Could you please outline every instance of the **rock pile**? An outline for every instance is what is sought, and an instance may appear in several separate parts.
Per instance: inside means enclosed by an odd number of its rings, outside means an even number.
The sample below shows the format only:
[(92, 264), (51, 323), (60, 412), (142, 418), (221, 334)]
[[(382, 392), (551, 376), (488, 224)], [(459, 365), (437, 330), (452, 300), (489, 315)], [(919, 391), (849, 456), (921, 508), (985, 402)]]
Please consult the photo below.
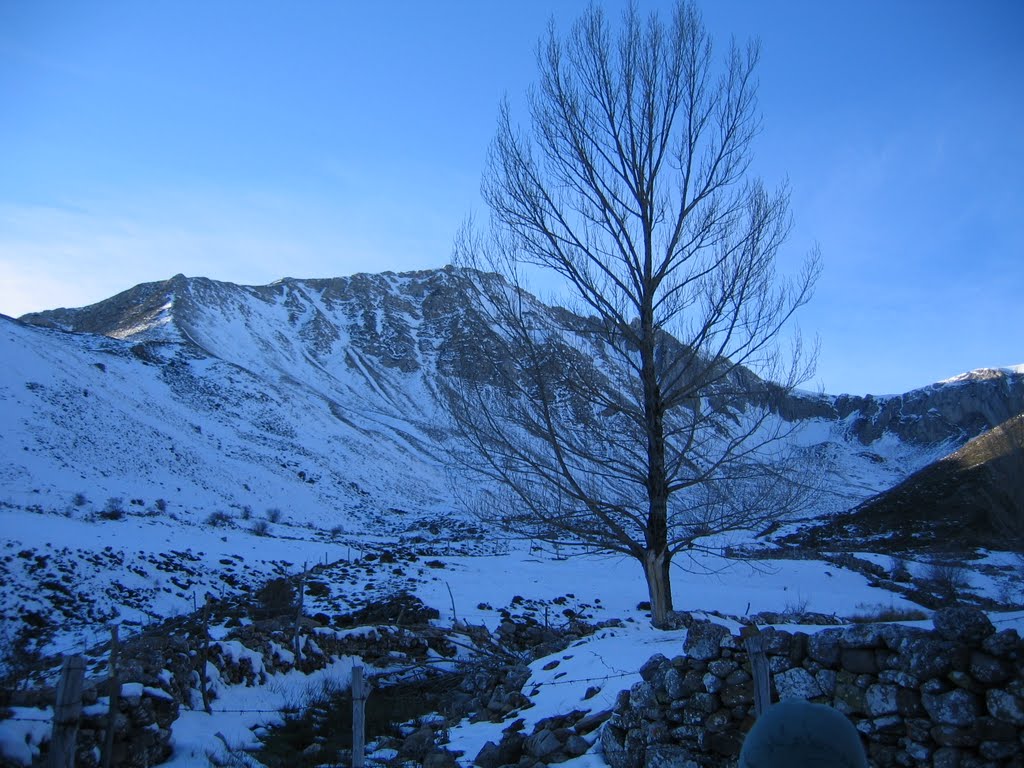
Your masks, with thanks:
[(475, 759), (473, 763), (481, 768), (542, 768), (547, 765), (560, 763), (587, 753), (595, 739), (593, 733), (609, 716), (611, 712), (588, 713), (584, 711), (575, 711), (568, 714), (542, 719), (536, 725), (530, 735), (522, 732), (523, 720), (517, 720), (504, 730), (502, 740), (497, 744), (488, 740)]

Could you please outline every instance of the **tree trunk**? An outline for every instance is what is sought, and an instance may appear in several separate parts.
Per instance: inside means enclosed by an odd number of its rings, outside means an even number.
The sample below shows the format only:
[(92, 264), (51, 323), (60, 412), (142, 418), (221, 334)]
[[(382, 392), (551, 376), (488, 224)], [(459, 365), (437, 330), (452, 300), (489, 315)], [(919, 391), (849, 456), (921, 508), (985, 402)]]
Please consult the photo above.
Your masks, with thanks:
[(670, 576), (670, 557), (663, 549), (660, 553), (649, 549), (644, 552), (643, 566), (649, 593), (653, 626), (660, 629), (668, 627), (668, 618), (673, 609)]

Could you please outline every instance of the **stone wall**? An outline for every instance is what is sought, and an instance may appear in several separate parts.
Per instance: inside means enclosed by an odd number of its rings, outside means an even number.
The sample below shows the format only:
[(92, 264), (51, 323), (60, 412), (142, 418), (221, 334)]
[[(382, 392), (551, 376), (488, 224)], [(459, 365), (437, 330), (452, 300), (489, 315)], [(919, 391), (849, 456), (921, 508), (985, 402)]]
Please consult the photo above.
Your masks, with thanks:
[[(294, 619), (287, 617), (234, 627), (223, 639), (208, 642), (207, 688), (213, 711), (218, 709), (218, 692), (226, 685), (264, 685), (270, 675), (298, 669), (307, 673), (320, 669), (339, 657), (360, 657), (368, 665), (385, 658), (392, 664), (398, 658), (423, 662), (430, 652), (452, 657), (456, 650), (442, 633), (394, 626), (372, 626), (347, 629), (321, 627), (307, 620), (301, 628), (302, 657), (294, 655)], [(122, 688), (115, 725), (112, 765), (121, 768), (143, 768), (157, 764), (171, 756), (171, 727), (183, 708), (202, 709), (199, 672), (205, 642), (201, 623), (193, 617), (158, 631), (123, 642), (118, 667)], [(76, 765), (82, 768), (97, 768), (108, 722), (108, 681), (105, 676), (89, 677), (83, 687), (83, 710), (76, 741)], [(51, 707), (55, 694), (53, 687), (15, 693), (7, 705), (43, 709)], [(44, 765), (48, 759), (48, 738), (35, 746), (33, 765)], [(0, 708), (0, 723), (6, 713)]]
[[(987, 617), (977, 609), (957, 607), (936, 612), (933, 630), (884, 623), (827, 629), (811, 635), (765, 629), (763, 634), (771, 676), (772, 700), (795, 697), (829, 705), (848, 716), (860, 732), (871, 766), (934, 766), (938, 768), (987, 768), (991, 766), (1024, 766), (1024, 643), (1014, 629), (997, 631)], [(754, 689), (749, 660), (742, 639), (716, 623), (697, 623), (689, 631), (683, 654), (674, 658), (652, 657), (641, 670), (643, 681), (622, 693), (601, 737), (606, 761), (614, 768), (654, 768), (662, 766), (734, 766), (745, 735), (754, 722)]]

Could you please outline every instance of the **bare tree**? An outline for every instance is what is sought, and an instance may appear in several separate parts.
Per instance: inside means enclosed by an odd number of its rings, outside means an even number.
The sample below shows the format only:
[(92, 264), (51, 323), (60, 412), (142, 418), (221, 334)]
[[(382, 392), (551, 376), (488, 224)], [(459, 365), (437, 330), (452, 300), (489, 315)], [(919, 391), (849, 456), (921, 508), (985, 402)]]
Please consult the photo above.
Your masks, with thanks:
[[(672, 608), (670, 565), (677, 554), (699, 548), (712, 535), (758, 527), (794, 506), (800, 496), (785, 422), (772, 416), (772, 406), (811, 372), (795, 331), (788, 351), (779, 351), (788, 320), (807, 301), (819, 270), (813, 252), (795, 281), (777, 280), (774, 259), (790, 228), (787, 190), (770, 193), (749, 175), (750, 145), (760, 126), (754, 97), (758, 45), (730, 48), (717, 75), (710, 41), (694, 4), (680, 1), (668, 23), (627, 10), (616, 33), (600, 9), (588, 10), (562, 41), (552, 25), (538, 47), (539, 82), (530, 95), (531, 131), (518, 131), (505, 103), (482, 186), (492, 216), (486, 233), (468, 224), (456, 243), (456, 263), (478, 270), (464, 273), (478, 292), (479, 324), (494, 331), (485, 344), (475, 346), (451, 395), (456, 424), (472, 449), (463, 464), (498, 483), (479, 501), (481, 514), (499, 518), (506, 528), (549, 541), (575, 542), (635, 557), (644, 567), (655, 625), (664, 625)], [(523, 272), (539, 269), (560, 276), (572, 312), (547, 308), (524, 291)]]

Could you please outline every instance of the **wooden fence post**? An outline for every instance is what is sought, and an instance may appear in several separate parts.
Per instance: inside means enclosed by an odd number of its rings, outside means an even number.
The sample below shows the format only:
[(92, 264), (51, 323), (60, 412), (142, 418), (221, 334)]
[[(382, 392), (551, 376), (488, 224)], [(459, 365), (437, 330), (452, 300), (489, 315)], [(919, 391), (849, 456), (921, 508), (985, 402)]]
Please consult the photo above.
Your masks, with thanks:
[(112, 757), (114, 736), (120, 691), (120, 683), (117, 671), (117, 664), (119, 645), (118, 626), (114, 623), (111, 627), (111, 644), (109, 666), (108, 694), (109, 702), (107, 723), (102, 752), (101, 768), (110, 768)]
[(294, 637), (293, 641), (295, 658), (297, 662), (302, 661), (302, 653), (300, 631), (304, 602), (305, 581), (308, 568), (305, 562), (302, 575), (299, 582), (297, 608), (294, 626)]
[(208, 690), (207, 668), (209, 655), (209, 618), (210, 600), (208, 595), (204, 601), (203, 622), (203, 627), (202, 650), (200, 656), (200, 672), (199, 674), (202, 700), (206, 714), (212, 714)]
[(361, 664), (353, 667), (352, 672), (353, 731), (352, 768), (364, 768), (365, 750), (365, 704), (368, 693), (364, 690), (363, 669)]
[(751, 625), (743, 631), (745, 636), (744, 643), (750, 659), (754, 688), (755, 717), (760, 717), (771, 703), (769, 668), (768, 662), (765, 652), (764, 638), (759, 629), (755, 625)]
[(49, 768), (73, 768), (75, 761), (75, 746), (82, 705), (82, 692), (85, 670), (85, 661), (81, 655), (65, 656), (57, 691), (49, 757)]

